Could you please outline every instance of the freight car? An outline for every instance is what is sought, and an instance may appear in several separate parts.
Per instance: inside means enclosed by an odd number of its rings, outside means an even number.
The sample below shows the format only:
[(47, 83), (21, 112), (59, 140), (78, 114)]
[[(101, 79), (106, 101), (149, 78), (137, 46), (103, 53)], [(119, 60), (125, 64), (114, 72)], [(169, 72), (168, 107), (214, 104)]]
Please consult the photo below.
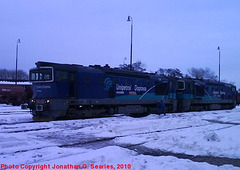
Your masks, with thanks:
[(6, 80), (0, 82), (0, 103), (16, 105), (19, 105), (23, 103), (28, 103), (32, 97), (32, 87), (30, 83), (28, 82), (18, 82), (16, 85), (15, 82), (7, 80), (9, 81), (6, 81)]
[(238, 90), (236, 97), (236, 103), (239, 107), (240, 103), (240, 90)]
[[(235, 86), (222, 83), (216, 83), (212, 85), (223, 87), (219, 89), (219, 95), (213, 90), (208, 101), (205, 95), (199, 93), (208, 93), (204, 90), (212, 83), (203, 81), (188, 79), (175, 79), (148, 73), (144, 73), (128, 70), (124, 70), (116, 68), (111, 68), (107, 65), (103, 67), (98, 65), (86, 67), (81, 65), (60, 64), (45, 62), (36, 62), (37, 67), (30, 70), (30, 80), (33, 85), (33, 98), (30, 107), (34, 120), (50, 120), (58, 118), (75, 118), (98, 117), (119, 113), (123, 113), (129, 115), (145, 115), (149, 113), (157, 113), (156, 104), (161, 101), (165, 104), (167, 112), (186, 111), (208, 109), (215, 109), (232, 108), (236, 105), (232, 99), (235, 94)], [(221, 95), (230, 95), (227, 99), (221, 97)], [(215, 102), (217, 100), (222, 102)], [(205, 106), (207, 103), (208, 107)]]

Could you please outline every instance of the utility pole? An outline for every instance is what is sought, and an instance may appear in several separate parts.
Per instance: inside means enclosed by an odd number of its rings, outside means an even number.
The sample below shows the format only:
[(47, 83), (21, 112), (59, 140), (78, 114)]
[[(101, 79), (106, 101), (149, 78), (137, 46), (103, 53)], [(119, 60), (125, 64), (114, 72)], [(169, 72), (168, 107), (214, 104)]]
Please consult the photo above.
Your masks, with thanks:
[(128, 16), (128, 21), (127, 19), (128, 22), (131, 21), (131, 39), (130, 52), (130, 70), (133, 70), (132, 63), (132, 48), (133, 34), (133, 20), (131, 16)]
[(220, 81), (220, 49), (219, 45), (217, 49), (219, 52), (219, 83)]
[(21, 44), (20, 39), (18, 39), (16, 45), (16, 71), (15, 75), (16, 81), (15, 79), (15, 84), (17, 84), (18, 74), (17, 76), (18, 68), (17, 70), (18, 66), (18, 45), (20, 42)]

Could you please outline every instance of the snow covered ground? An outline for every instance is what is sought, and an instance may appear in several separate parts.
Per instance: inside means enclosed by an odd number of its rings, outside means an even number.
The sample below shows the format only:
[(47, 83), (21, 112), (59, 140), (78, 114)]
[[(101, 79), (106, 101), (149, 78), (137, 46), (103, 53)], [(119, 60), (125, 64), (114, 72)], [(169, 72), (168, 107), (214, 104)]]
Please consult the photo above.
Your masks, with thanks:
[(146, 117), (135, 118), (119, 115), (112, 117), (91, 119), (69, 120), (45, 122), (33, 122), (30, 114), (28, 110), (21, 110), (20, 107), (16, 107), (5, 105), (0, 105), (0, 169), (87, 169), (129, 169), (136, 170), (147, 169), (151, 170), (160, 169), (191, 169), (195, 170), (199, 169), (240, 169), (240, 106), (233, 110), (213, 111), (195, 112), (168, 114), (165, 116), (154, 115), (152, 114)]

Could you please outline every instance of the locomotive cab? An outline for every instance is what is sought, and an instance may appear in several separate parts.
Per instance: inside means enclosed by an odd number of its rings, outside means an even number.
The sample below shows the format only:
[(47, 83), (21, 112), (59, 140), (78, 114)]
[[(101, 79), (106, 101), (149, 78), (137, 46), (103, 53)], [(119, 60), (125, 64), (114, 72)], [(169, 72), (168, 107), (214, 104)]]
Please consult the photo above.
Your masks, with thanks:
[(64, 117), (68, 108), (68, 102), (69, 102), (68, 98), (74, 99), (76, 91), (75, 84), (75, 74), (73, 70), (67, 71), (62, 67), (53, 66), (53, 67), (46, 66), (42, 63), (38, 63), (36, 68), (31, 69), (29, 73), (30, 80), (33, 86), (33, 97), (30, 104), (30, 108), (32, 112), (33, 118), (35, 120), (53, 120), (59, 117)]

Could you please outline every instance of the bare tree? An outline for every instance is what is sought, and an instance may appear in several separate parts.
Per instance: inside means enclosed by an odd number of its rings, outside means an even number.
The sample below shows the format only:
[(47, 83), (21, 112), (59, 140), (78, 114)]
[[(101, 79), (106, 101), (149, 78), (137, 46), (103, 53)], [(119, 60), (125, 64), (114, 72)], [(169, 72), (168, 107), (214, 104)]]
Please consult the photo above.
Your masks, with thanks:
[(139, 59), (137, 62), (133, 63), (133, 70), (137, 71), (142, 72), (146, 71), (146, 64), (142, 63)]
[(21, 80), (28, 80), (29, 78), (27, 73), (22, 70), (18, 70), (18, 79)]
[(167, 69), (159, 68), (156, 73), (159, 75), (163, 75), (168, 77), (177, 78), (182, 78), (183, 76), (183, 75), (180, 70), (176, 68), (177, 69), (169, 69), (171, 68)]
[(202, 79), (217, 80), (217, 77), (214, 71), (213, 71), (209, 68), (204, 68), (206, 69), (200, 68), (196, 68), (192, 67), (191, 69), (188, 69), (188, 73), (191, 78)]
[(123, 63), (125, 64), (120, 64), (119, 67), (120, 69), (129, 70), (130, 70), (130, 64), (127, 64)]
[[(135, 71), (143, 72), (146, 71), (146, 65), (139, 60), (138, 61), (132, 64), (132, 69)], [(119, 68), (123, 69), (130, 70), (131, 66), (130, 68), (130, 64), (127, 64), (123, 63), (125, 64), (121, 64), (120, 63)]]
[[(16, 74), (15, 70), (0, 69), (0, 79), (5, 80), (15, 80), (16, 76)], [(28, 80), (28, 74), (22, 70), (18, 70), (18, 80)]]

